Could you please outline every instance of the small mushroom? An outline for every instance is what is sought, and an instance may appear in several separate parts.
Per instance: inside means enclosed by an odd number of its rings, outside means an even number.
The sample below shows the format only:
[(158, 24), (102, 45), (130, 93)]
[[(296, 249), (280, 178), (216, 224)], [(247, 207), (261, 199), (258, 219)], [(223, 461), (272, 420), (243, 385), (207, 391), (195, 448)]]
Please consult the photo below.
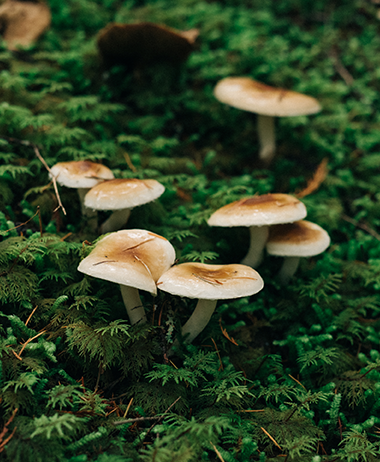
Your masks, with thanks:
[(300, 258), (314, 256), (324, 252), (330, 244), (330, 238), (327, 232), (317, 224), (305, 220), (301, 220), (294, 223), (277, 225), (270, 228), (268, 241), (266, 246), (268, 254), (276, 256), (280, 256), (284, 257), (284, 261), (278, 275), (279, 279), (282, 284), (286, 284), (295, 273), (298, 267)]
[(171, 267), (175, 259), (175, 251), (172, 245), (164, 238), (147, 230), (134, 229), (130, 230), (123, 230), (107, 235), (99, 241), (91, 252), (78, 266), (79, 271), (90, 276), (120, 284), (122, 296), (130, 321), (132, 325), (146, 322), (146, 315), (138, 291), (140, 289), (156, 295), (157, 291), (156, 283), (160, 276)]
[(85, 160), (83, 161), (79, 161), (61, 162), (54, 165), (51, 169), (51, 175), (53, 175), (58, 183), (69, 188), (76, 188), (78, 192), (81, 207), (82, 215), (87, 217), (91, 223), (90, 226), (95, 229), (97, 226), (97, 213), (84, 206), (84, 198), (89, 190), (104, 180), (109, 180), (114, 178), (112, 171), (104, 165)]
[(100, 231), (102, 234), (114, 231), (122, 227), (127, 221), (130, 215), (132, 208), (152, 201), (159, 197), (165, 190), (164, 186), (156, 180), (150, 179), (145, 180), (133, 179), (112, 179), (114, 180), (105, 181), (99, 184), (88, 191), (84, 199), (84, 203), (85, 207), (95, 210), (114, 210), (110, 216), (101, 226)]
[(293, 196), (285, 194), (265, 194), (246, 198), (231, 203), (215, 211), (209, 218), (208, 223), (211, 226), (218, 226), (227, 227), (242, 226), (249, 227), (250, 233), (250, 246), (247, 254), (241, 263), (252, 267), (256, 267), (261, 263), (266, 242), (268, 238), (269, 226), (276, 224), (293, 222), (301, 219), (305, 217), (307, 213), (305, 205)]
[(191, 343), (196, 337), (205, 328), (213, 313), (218, 299), (232, 299), (252, 295), (258, 292), (262, 289), (264, 284), (262, 279), (258, 273), (250, 267), (238, 264), (224, 265), (214, 265), (199, 263), (183, 263), (171, 268), (161, 276), (157, 283), (159, 289), (180, 297), (199, 298), (198, 302), (194, 311), (182, 328), (182, 335), (187, 343)]
[(269, 165), (274, 155), (276, 147), (275, 136), (274, 117), (285, 117), (305, 115), (310, 115), (319, 112), (321, 108), (320, 104), (315, 98), (296, 92), (279, 88), (272, 87), (247, 77), (231, 77), (220, 80), (217, 84), (214, 90), (214, 96), (221, 102), (236, 108), (258, 114), (258, 134), (260, 147), (259, 158)]

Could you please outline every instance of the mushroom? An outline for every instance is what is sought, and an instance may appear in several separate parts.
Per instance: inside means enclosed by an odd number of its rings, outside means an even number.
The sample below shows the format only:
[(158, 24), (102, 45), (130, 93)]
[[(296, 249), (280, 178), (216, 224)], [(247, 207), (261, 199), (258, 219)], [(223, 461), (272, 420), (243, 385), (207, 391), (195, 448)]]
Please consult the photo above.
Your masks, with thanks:
[(25, 1), (6, 0), (0, 7), (0, 20), (3, 38), (6, 42), (8, 49), (14, 51), (20, 46), (26, 47), (31, 45), (35, 41), (36, 41), (43, 32), (50, 27), (51, 21), (51, 13), (49, 7), (42, 3), (35, 3), (31, 1)]
[(274, 117), (284, 117), (316, 114), (321, 110), (321, 106), (315, 98), (296, 92), (279, 88), (272, 87), (247, 77), (229, 77), (218, 82), (214, 90), (214, 96), (221, 102), (229, 105), (233, 107), (258, 114), (258, 135), (260, 147), (259, 158), (269, 165), (274, 155), (276, 147), (275, 136)]
[(98, 36), (97, 43), (100, 55), (105, 67), (109, 67), (115, 65), (124, 65), (128, 66), (132, 69), (162, 62), (174, 64), (178, 64), (185, 61), (194, 48), (194, 43), (199, 33), (199, 29), (192, 29), (188, 31), (178, 31), (174, 29), (156, 24), (147, 22), (143, 22), (136, 24), (129, 24), (111, 23), (101, 30)]
[(208, 223), (211, 226), (220, 226), (225, 227), (242, 226), (249, 227), (250, 233), (250, 246), (247, 254), (241, 263), (252, 267), (258, 266), (262, 261), (265, 244), (268, 238), (269, 226), (276, 224), (293, 222), (301, 219), (305, 217), (307, 213), (305, 205), (293, 196), (285, 194), (268, 194), (250, 197), (233, 202), (215, 211), (209, 218)]
[(175, 251), (172, 245), (165, 238), (146, 230), (132, 229), (130, 230), (123, 230), (107, 235), (99, 241), (91, 252), (78, 266), (78, 270), (88, 275), (120, 284), (122, 296), (131, 324), (146, 323), (146, 316), (138, 290), (143, 290), (155, 295), (157, 294), (156, 282), (163, 273), (168, 270), (175, 260)]
[(278, 276), (281, 283), (286, 284), (295, 273), (298, 267), (300, 258), (314, 256), (324, 252), (330, 244), (330, 238), (327, 232), (317, 224), (304, 220), (289, 224), (276, 225), (270, 228), (268, 241), (266, 246), (268, 254), (272, 255), (285, 257), (282, 267), (279, 272)]
[(101, 226), (100, 232), (103, 234), (117, 230), (126, 223), (130, 215), (132, 208), (152, 201), (159, 197), (164, 191), (165, 187), (157, 181), (152, 179), (143, 180), (135, 179), (113, 179), (99, 184), (88, 191), (84, 199), (84, 205), (88, 208), (98, 210), (112, 210), (114, 211), (106, 221)]
[(59, 184), (71, 188), (77, 188), (81, 207), (82, 215), (87, 217), (90, 221), (90, 225), (92, 228), (96, 228), (97, 214), (84, 206), (84, 197), (90, 189), (99, 183), (105, 180), (109, 180), (114, 178), (112, 171), (104, 165), (90, 161), (83, 160), (81, 161), (77, 161), (61, 162), (54, 165), (51, 169), (51, 173)]
[(195, 309), (191, 316), (182, 328), (182, 335), (187, 343), (191, 343), (205, 327), (209, 321), (215, 309), (218, 299), (232, 299), (252, 295), (258, 292), (262, 289), (264, 284), (262, 279), (258, 273), (250, 267), (238, 264), (222, 265), (214, 265), (199, 263), (183, 263), (171, 268), (161, 276), (157, 283), (159, 289), (175, 295), (183, 297), (195, 298), (199, 299)]

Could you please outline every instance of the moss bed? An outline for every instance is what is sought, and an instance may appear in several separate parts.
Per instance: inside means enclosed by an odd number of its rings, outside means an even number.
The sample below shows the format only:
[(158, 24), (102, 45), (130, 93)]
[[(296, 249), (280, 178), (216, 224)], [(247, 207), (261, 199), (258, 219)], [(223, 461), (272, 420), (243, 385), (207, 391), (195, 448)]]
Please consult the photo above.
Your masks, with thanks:
[[(0, 45), (0, 459), (4, 462), (88, 461), (107, 462), (195, 462), (199, 461), (368, 462), (380, 461), (380, 19), (380, 7), (368, 0), (227, 0), (221, 1), (188, 0), (48, 0), (53, 22), (44, 35), (31, 47), (9, 52), (4, 41)], [(62, 208), (42, 160), (50, 167), (60, 161), (89, 160), (105, 164), (117, 178), (155, 179), (166, 187), (159, 200), (135, 208), (125, 228), (145, 229), (167, 238), (175, 248), (178, 262), (237, 263), (244, 257), (249, 243), (248, 228), (208, 227), (207, 220), (215, 210), (235, 200), (259, 194), (282, 193), (297, 195), (307, 208), (307, 219), (323, 227), (331, 237), (331, 246), (321, 255), (302, 260), (295, 276), (283, 287), (276, 277), (282, 258), (266, 256), (258, 270), (265, 283), (263, 290), (250, 297), (221, 301), (206, 328), (189, 346), (178, 340), (174, 355), (170, 349), (197, 302), (159, 291), (156, 298), (145, 291), (141, 294), (148, 324), (130, 326), (119, 289), (113, 283), (83, 275), (76, 268), (99, 238), (81, 216), (78, 194), (72, 189), (58, 186)], [(276, 119), (277, 153), (269, 167), (258, 159), (257, 116), (221, 103), (212, 96), (217, 81), (228, 76), (248, 76), (270, 85), (301, 92), (317, 98), (323, 109), (316, 115)], [(106, 67), (99, 59), (95, 37), (111, 21), (122, 23), (153, 22), (181, 30), (200, 29), (189, 59), (181, 63), (144, 62), (140, 65)], [(106, 219), (109, 212), (99, 212), (99, 219)]]

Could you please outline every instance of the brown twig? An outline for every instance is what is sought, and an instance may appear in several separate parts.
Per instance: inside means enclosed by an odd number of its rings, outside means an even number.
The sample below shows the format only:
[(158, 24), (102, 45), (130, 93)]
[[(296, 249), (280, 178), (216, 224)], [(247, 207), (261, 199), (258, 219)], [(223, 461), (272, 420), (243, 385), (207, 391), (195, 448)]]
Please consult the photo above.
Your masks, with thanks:
[(123, 416), (124, 420), (125, 419), (128, 413), (134, 399), (134, 397), (132, 397), (129, 402), (127, 406), (127, 408)]
[(219, 359), (220, 365), (219, 369), (218, 370), (218, 371), (223, 370), (224, 370), (223, 364), (221, 358), (219, 351), (217, 347), (216, 343), (212, 337), (211, 339), (213, 343), (217, 354)]
[(238, 346), (238, 344), (235, 339), (229, 336), (226, 329), (227, 328), (223, 328), (222, 323), (222, 319), (220, 316), (219, 321), (219, 323), (223, 336), (229, 340), (232, 343), (237, 346)]
[(25, 323), (25, 326), (27, 326), (30, 320), (37, 309), (38, 307), (38, 305), (36, 305), (36, 306), (32, 311), (28, 318), (27, 319)]
[(142, 421), (157, 420), (150, 428), (147, 432), (146, 435), (150, 432), (152, 428), (160, 422), (170, 410), (181, 398), (181, 396), (179, 396), (167, 409), (163, 414), (159, 416), (147, 417), (141, 417), (129, 419), (126, 419), (115, 422), (113, 422), (113, 425), (122, 425), (126, 423), (129, 423)]
[(356, 220), (346, 215), (342, 215), (341, 218), (351, 224), (365, 231), (369, 234), (376, 238), (376, 239), (380, 241), (380, 235), (374, 230), (367, 225), (365, 224), (360, 223)]
[(67, 214), (65, 209), (61, 201), (57, 186), (56, 177), (53, 175), (51, 170), (44, 159), (40, 153), (38, 148), (36, 145), (32, 144), (35, 154), (50, 174), (53, 182), (53, 185), (55, 192), (58, 204), (58, 205), (54, 210), (54, 212), (60, 209), (61, 208), (65, 216)]
[(20, 355), (19, 356), (21, 360), (21, 355), (27, 345), (28, 344), (32, 341), (47, 332), (45, 331), (47, 330), (43, 330), (43, 331), (39, 333), (33, 337), (28, 339), (23, 345), (18, 355)]
[(56, 180), (54, 175), (51, 173), (51, 169), (50, 168), (40, 153), (39, 149), (37, 145), (29, 141), (25, 140), (21, 140), (14, 138), (8, 137), (4, 137), (4, 136), (1, 138), (5, 139), (10, 142), (21, 144), (25, 146), (28, 146), (33, 148), (35, 154), (50, 174), (52, 178), (53, 185), (55, 192), (58, 205), (54, 211), (56, 211), (61, 208), (65, 216), (67, 214), (65, 209), (61, 201), (57, 186)]
[(37, 206), (37, 210), (34, 215), (27, 220), (27, 221), (9, 229), (4, 231), (5, 232), (11, 231), (19, 228), (26, 225), (27, 224), (34, 218), (38, 215), (39, 216), (40, 228), (41, 238), (42, 236), (42, 228), (41, 223), (40, 208), (41, 207)]
[(327, 166), (328, 164), (328, 159), (324, 158), (318, 166), (314, 173), (312, 177), (308, 182), (306, 187), (302, 190), (295, 194), (297, 198), (302, 198), (308, 195), (317, 190), (326, 177), (328, 172)]
[(218, 457), (221, 462), (225, 462), (222, 456), (214, 444), (210, 441), (210, 443), (212, 446)]
[(349, 72), (343, 65), (338, 55), (338, 53), (336, 49), (332, 49), (331, 51), (330, 49), (330, 57), (333, 59), (335, 68), (338, 73), (342, 78), (348, 86), (350, 86), (354, 83), (354, 79), (352, 75)]
[(15, 408), (11, 416), (5, 424), (1, 432), (0, 433), (0, 452), (4, 451), (5, 446), (10, 440), (13, 437), (15, 432), (17, 428), (17, 426), (13, 429), (12, 433), (4, 440), (4, 437), (8, 431), (8, 427), (12, 422), (13, 421), (18, 410), (18, 408)]
[(270, 435), (268, 431), (267, 431), (262, 427), (260, 427), (261, 429), (271, 440), (280, 450), (282, 450), (281, 446), (277, 443), (275, 439)]
[(136, 167), (134, 166), (130, 157), (128, 153), (124, 151), (123, 154), (125, 160), (127, 164), (132, 171), (132, 172), (136, 173), (137, 171)]

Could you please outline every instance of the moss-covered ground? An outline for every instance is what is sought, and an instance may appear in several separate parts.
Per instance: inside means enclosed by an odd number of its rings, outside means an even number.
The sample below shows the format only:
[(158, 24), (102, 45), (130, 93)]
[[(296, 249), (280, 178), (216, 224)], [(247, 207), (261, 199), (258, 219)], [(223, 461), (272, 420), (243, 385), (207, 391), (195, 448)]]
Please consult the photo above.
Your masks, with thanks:
[[(0, 459), (5, 462), (88, 461), (194, 462), (198, 461), (371, 462), (380, 460), (380, 36), (379, 6), (367, 0), (247, 0), (146, 0), (48, 0), (52, 13), (52, 26), (31, 48), (10, 53), (2, 42), (0, 56)], [(165, 185), (165, 192), (157, 201), (134, 209), (126, 228), (146, 229), (167, 238), (174, 245), (178, 262), (236, 263), (243, 258), (250, 240), (247, 228), (210, 228), (206, 220), (216, 208), (251, 195), (271, 193), (298, 194), (308, 209), (308, 219), (327, 229), (332, 243), (325, 253), (303, 261), (287, 287), (281, 287), (276, 277), (282, 259), (267, 256), (258, 270), (266, 284), (256, 296), (220, 302), (209, 324), (190, 346), (182, 345), (168, 358), (167, 352), (196, 301), (159, 292), (157, 297), (142, 293), (148, 325), (130, 327), (119, 289), (113, 283), (85, 276), (76, 269), (98, 237), (81, 217), (77, 191), (59, 186), (64, 214), (38, 152), (50, 167), (57, 162), (86, 159), (106, 164), (118, 178), (153, 178)], [(256, 116), (218, 102), (212, 94), (216, 81), (229, 76), (249, 76), (263, 82), (312, 95), (321, 102), (320, 114), (276, 120), (278, 151), (270, 167), (259, 161)], [(126, 23), (149, 21), (182, 30), (199, 28), (199, 36), (188, 60), (180, 66), (156, 63), (132, 69), (119, 65), (106, 70), (97, 56), (96, 35), (111, 21)]]

